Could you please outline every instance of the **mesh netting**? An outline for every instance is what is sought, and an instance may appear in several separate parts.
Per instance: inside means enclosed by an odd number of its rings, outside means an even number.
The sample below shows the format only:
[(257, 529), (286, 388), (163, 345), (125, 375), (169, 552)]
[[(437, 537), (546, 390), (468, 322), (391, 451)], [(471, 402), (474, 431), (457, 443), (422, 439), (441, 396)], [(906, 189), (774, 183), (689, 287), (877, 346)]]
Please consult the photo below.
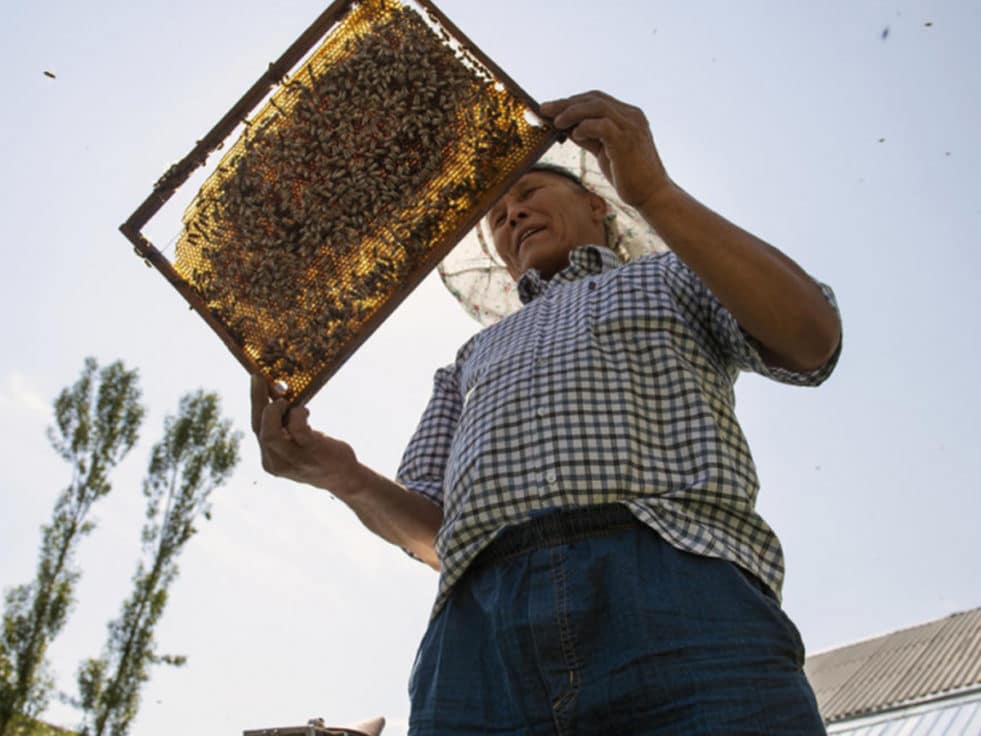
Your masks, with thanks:
[(272, 384), (281, 382), (287, 397), (309, 396), (359, 344), (369, 323), (391, 300), (405, 297), (405, 284), (418, 282), (419, 269), (429, 270), (464, 224), (473, 220), (480, 196), (509, 176), (548, 135), (546, 127), (530, 122), (523, 99), (491, 74), (432, 21), (394, 0), (367, 0), (351, 7), (309, 59), (274, 94), (231, 147), (184, 214), (174, 267), (201, 297), (234, 342)]

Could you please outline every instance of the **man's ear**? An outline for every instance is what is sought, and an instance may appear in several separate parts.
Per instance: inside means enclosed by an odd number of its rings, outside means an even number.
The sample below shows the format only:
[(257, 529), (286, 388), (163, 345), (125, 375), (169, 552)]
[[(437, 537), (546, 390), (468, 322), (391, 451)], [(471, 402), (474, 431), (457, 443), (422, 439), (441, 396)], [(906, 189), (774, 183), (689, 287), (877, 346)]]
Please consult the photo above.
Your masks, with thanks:
[(608, 204), (606, 200), (600, 196), (592, 192), (587, 192), (590, 206), (592, 220), (597, 224), (605, 223), (605, 219), (608, 213)]

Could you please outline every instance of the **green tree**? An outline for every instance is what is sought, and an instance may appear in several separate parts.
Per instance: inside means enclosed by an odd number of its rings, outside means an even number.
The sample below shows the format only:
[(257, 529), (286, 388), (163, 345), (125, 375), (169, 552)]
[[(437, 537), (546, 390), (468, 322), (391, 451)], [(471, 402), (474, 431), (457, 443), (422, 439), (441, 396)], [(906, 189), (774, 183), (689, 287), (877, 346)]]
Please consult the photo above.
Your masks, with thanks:
[(0, 636), (0, 736), (13, 733), (14, 721), (33, 718), (45, 707), (52, 687), (52, 679), (47, 671), (45, 656), (48, 645), (63, 627), (73, 602), (74, 588), (80, 574), (71, 561), (81, 537), (89, 533), (94, 525), (87, 517), (94, 503), (111, 491), (108, 473), (123, 459), (136, 442), (144, 414), (136, 371), (129, 371), (118, 361), (100, 370), (95, 359), (88, 358), (77, 381), (59, 394), (54, 403), (55, 425), (48, 430), (48, 438), (55, 450), (72, 468), (71, 482), (57, 499), (50, 524), (43, 526), (40, 556), (35, 580), (7, 591), (5, 598), (5, 609)]
[(210, 519), (209, 495), (228, 479), (237, 463), (240, 434), (232, 432), (230, 420), (221, 419), (219, 398), (214, 394), (199, 392), (182, 397), (177, 415), (166, 418), (163, 438), (153, 449), (143, 490), (147, 500), (147, 519), (142, 532), (144, 551), (134, 578), (134, 590), (124, 603), (119, 617), (110, 623), (107, 643), (102, 657), (89, 659), (80, 666), (78, 674), (79, 704), (84, 712), (82, 732), (94, 736), (126, 734), (138, 710), (142, 685), (149, 679), (149, 667), (155, 664), (182, 665), (184, 657), (156, 654), (154, 629), (166, 606), (168, 588), (178, 573), (176, 559), (184, 545), (196, 533), (195, 522), (201, 516)]

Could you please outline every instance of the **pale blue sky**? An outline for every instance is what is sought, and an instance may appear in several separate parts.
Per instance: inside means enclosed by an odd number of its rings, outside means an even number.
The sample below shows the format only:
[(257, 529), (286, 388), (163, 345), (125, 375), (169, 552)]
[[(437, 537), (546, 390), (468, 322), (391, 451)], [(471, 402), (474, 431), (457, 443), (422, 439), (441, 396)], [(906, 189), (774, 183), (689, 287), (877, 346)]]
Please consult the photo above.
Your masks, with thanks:
[[(819, 390), (785, 388), (748, 375), (738, 385), (739, 413), (761, 472), (760, 510), (782, 538), (789, 563), (784, 602), (812, 652), (981, 605), (981, 576), (977, 374), (981, 211), (981, 54), (978, 50), (981, 4), (973, 2), (542, 2), (443, 0), (439, 6), (519, 83), (540, 100), (599, 87), (646, 110), (669, 173), (695, 196), (788, 253), (837, 292), (844, 319), (845, 347), (837, 373)], [(116, 475), (116, 490), (95, 510), (100, 525), (79, 551), (84, 572), (76, 613), (51, 652), (61, 686), (70, 689), (79, 659), (97, 654), (135, 566), (142, 507), (139, 487), (148, 445), (183, 391), (200, 386), (217, 389), (242, 430), (247, 426), (247, 376), (217, 339), (160, 276), (137, 260), (117, 229), (171, 162), (181, 157), (325, 6), (312, 0), (125, 2), (7, 2), (0, 37), (4, 77), (0, 201), (6, 225), (0, 366), (0, 489), (0, 587), (31, 577), (41, 525), (69, 475), (43, 438), (51, 397), (75, 377), (86, 354), (139, 367), (150, 412), (142, 443)], [(163, 651), (188, 654), (186, 669), (154, 673), (134, 733), (153, 736), (187, 730), (220, 733), (294, 723), (319, 715), (337, 723), (385, 713), (396, 736), (404, 731), (407, 675), (435, 593), (435, 575), (360, 530), (351, 514), (325, 494), (265, 477), (249, 436), (240, 471), (215, 497), (214, 518), (190, 544), (158, 637)], [(432, 374), (477, 327), (430, 278), (311, 403), (314, 424), (352, 443), (363, 461), (390, 475), (430, 393)], [(177, 231), (179, 212), (172, 207), (150, 229), (160, 247)], [(50, 718), (71, 725), (71, 708), (54, 706)]]

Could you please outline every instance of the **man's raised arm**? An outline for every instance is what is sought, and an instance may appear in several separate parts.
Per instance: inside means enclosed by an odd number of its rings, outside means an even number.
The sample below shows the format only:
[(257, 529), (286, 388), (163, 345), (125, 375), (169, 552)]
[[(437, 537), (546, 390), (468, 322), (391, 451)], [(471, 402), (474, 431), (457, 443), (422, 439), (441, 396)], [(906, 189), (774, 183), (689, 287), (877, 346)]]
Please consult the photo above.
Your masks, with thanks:
[(570, 130), (570, 138), (597, 157), (602, 170), (623, 201), (637, 209), (668, 245), (696, 274), (749, 334), (756, 338), (765, 348), (764, 360), (770, 365), (802, 371), (814, 370), (824, 364), (837, 349), (841, 328), (836, 312), (826, 300), (817, 284), (790, 258), (757, 237), (731, 223), (695, 199), (670, 179), (659, 157), (647, 119), (641, 110), (596, 91), (541, 105), (543, 113), (552, 117), (555, 127)]

